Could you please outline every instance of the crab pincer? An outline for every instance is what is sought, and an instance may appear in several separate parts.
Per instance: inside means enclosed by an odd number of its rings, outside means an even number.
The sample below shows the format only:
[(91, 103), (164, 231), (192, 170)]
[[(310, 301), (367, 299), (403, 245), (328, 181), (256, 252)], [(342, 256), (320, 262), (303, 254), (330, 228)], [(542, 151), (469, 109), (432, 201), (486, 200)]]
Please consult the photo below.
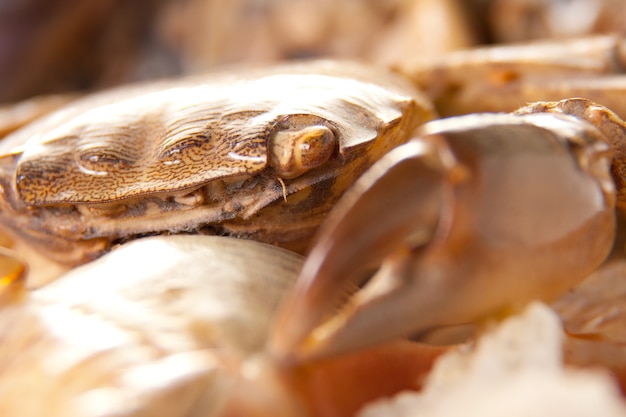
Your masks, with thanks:
[[(276, 356), (288, 360), (308, 360), (336, 354), (404, 336), (419, 337), (436, 328), (473, 322), (514, 311), (533, 299), (552, 300), (589, 275), (607, 257), (615, 236), (615, 186), (611, 177), (612, 145), (623, 138), (607, 138), (608, 134), (622, 133), (623, 124), (617, 117), (602, 120), (567, 111), (542, 111), (540, 105), (515, 114), (478, 114), (429, 122), (417, 130), (414, 139), (390, 152), (365, 173), (329, 215), (290, 295), (286, 298), (279, 313), (269, 347)], [(587, 101), (586, 105), (610, 111)], [(614, 129), (606, 124), (622, 123)]]

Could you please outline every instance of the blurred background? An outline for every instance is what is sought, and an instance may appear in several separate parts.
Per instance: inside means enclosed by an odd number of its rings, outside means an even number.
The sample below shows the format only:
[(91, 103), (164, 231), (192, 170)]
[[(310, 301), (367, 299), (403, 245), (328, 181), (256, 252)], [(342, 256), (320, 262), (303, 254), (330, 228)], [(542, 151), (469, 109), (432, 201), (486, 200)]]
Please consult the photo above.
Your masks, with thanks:
[(206, 71), (226, 64), (261, 62), (300, 58), (321, 57), (349, 58), (389, 65), (411, 56), (429, 56), (478, 45), (587, 34), (626, 31), (626, 11), (623, 0), (131, 0), (0, 0), (0, 103), (10, 103), (43, 94), (100, 89), (124, 83)]

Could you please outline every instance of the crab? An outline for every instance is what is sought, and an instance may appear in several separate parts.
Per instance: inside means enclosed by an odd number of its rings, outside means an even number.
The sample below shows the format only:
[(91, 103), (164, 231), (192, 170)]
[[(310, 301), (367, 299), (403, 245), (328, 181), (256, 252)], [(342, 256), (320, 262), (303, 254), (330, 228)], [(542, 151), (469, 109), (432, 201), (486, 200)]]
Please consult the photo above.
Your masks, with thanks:
[(416, 126), (434, 117), (430, 102), (403, 79), (365, 67), (321, 61), (312, 65), (301, 64), (165, 82), (106, 92), (78, 100), (7, 135), (0, 145), (0, 222), (13, 235), (26, 241), (56, 261), (75, 266), (99, 257), (114, 245), (150, 234), (197, 233), (245, 237), (303, 251), (322, 218), (347, 187), (376, 159), (407, 139)]
[[(432, 121), (436, 112), (420, 92), (401, 75), (352, 64), (321, 61), (162, 82), (100, 93), (68, 104), (10, 133), (0, 145), (0, 221), (13, 238), (25, 241), (51, 258), (69, 265), (85, 264), (116, 247), (124, 248), (140, 236), (170, 234), (222, 234), (258, 240), (302, 251), (318, 232), (292, 290), (288, 294), (269, 330), (266, 351), (278, 362), (288, 367), (358, 350), (401, 337), (422, 337), (432, 329), (474, 322), (510, 313), (533, 299), (554, 299), (589, 275), (607, 258), (615, 238), (615, 208), (623, 206), (621, 151), (626, 127), (616, 112), (586, 99), (540, 102), (524, 107), (512, 114), (477, 114)], [(4, 280), (11, 283), (23, 275), (23, 268), (9, 256)], [(463, 89), (444, 83), (447, 98)], [(409, 76), (426, 80), (424, 65)], [(10, 291), (2, 305), (12, 305), (16, 296)], [(441, 66), (431, 68), (432, 79), (441, 74)], [(454, 68), (456, 56), (443, 68)], [(524, 79), (520, 74), (504, 81)]]

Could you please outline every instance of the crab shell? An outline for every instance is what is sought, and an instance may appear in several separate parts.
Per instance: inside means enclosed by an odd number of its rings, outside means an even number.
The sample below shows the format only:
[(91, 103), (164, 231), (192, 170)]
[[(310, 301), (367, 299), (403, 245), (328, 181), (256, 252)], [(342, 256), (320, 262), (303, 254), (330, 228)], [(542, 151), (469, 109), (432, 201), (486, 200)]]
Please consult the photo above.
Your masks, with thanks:
[(100, 255), (114, 244), (149, 234), (195, 233), (235, 235), (303, 251), (326, 212), (359, 175), (388, 150), (408, 140), (415, 127), (434, 116), (429, 103), (404, 80), (389, 73), (352, 64), (323, 61), (219, 74), (115, 90), (79, 100), (7, 136), (0, 146), (0, 222), (48, 256), (67, 264), (79, 264)]

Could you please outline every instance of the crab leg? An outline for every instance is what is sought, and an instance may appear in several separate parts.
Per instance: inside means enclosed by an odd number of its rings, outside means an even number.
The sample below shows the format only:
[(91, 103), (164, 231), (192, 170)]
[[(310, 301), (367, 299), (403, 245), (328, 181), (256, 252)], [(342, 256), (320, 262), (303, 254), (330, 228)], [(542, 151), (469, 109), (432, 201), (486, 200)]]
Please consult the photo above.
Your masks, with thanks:
[[(290, 360), (309, 360), (367, 346), (398, 337), (423, 334), (436, 327), (471, 322), (516, 309), (532, 299), (552, 299), (583, 279), (601, 263), (611, 248), (614, 232), (614, 191), (609, 172), (610, 155), (605, 136), (592, 125), (572, 117), (553, 114), (510, 115), (501, 114), (469, 116), (432, 122), (421, 128), (416, 139), (385, 156), (356, 185), (330, 217), (304, 265), (295, 288), (281, 309), (269, 347), (276, 356)], [(341, 297), (363, 278), (363, 266), (371, 264), (379, 267), (374, 276), (339, 308)]]
[(417, 59), (399, 65), (401, 71), (411, 78), (434, 102), (438, 112), (443, 116), (448, 116), (478, 112), (513, 111), (525, 103), (543, 100), (558, 100), (573, 97), (586, 97), (609, 107), (624, 119), (626, 112), (623, 98), (626, 87), (626, 47), (623, 38), (611, 34), (563, 41), (539, 41), (520, 44), (490, 46), (455, 52), (433, 59)]

